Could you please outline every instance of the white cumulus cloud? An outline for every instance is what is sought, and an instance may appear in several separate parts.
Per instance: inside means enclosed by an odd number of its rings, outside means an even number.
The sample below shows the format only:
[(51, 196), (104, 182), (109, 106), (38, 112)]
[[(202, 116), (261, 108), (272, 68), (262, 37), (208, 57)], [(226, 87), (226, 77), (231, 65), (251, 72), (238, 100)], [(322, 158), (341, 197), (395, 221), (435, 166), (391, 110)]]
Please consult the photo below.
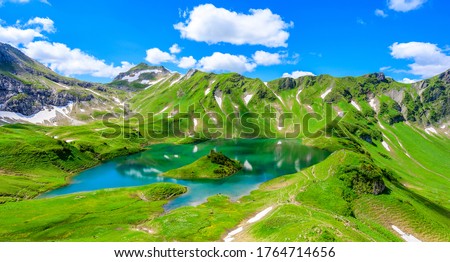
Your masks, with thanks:
[(54, 22), (49, 18), (34, 17), (36, 18), (30, 19), (26, 24), (21, 24), (21, 20), (17, 20), (15, 24), (10, 26), (3, 26), (4, 23), (0, 23), (0, 42), (8, 43), (16, 47), (27, 44), (33, 41), (37, 38), (45, 38), (45, 36), (41, 33), (45, 32), (50, 33), (54, 33), (56, 30), (54, 26)]
[(375, 11), (375, 15), (381, 17), (386, 18), (388, 16), (384, 11), (380, 9), (376, 9)]
[(152, 64), (154, 64), (158, 65), (165, 62), (173, 62), (176, 60), (175, 56), (167, 52), (162, 51), (158, 48), (151, 48), (146, 51), (146, 56), (145, 60)]
[(197, 62), (198, 61), (191, 56), (188, 57), (182, 57), (178, 63), (178, 67), (186, 69), (191, 68), (195, 66)]
[(404, 78), (400, 81), (399, 82), (403, 83), (410, 84), (420, 81), (419, 79), (414, 79)]
[(291, 73), (285, 73), (281, 76), (284, 78), (288, 77), (296, 79), (297, 78), (304, 76), (314, 76), (316, 75), (311, 72), (303, 71), (295, 71)]
[(427, 0), (388, 0), (388, 8), (398, 12), (406, 12), (420, 8)]
[(10, 44), (17, 47), (17, 46), (30, 43), (31, 42), (36, 38), (40, 38), (44, 37), (38, 30), (34, 29), (29, 29), (31, 28), (25, 29), (19, 28), (15, 26), (8, 26), (4, 27), (0, 24), (0, 42), (2, 42)]
[[(25, 4), (31, 2), (31, 0), (0, 0), (0, 7), (1, 7), (3, 3), (8, 2), (14, 3)], [(46, 4), (51, 5), (48, 1), (49, 0), (40, 0), (38, 1)]]
[(390, 46), (391, 51), (391, 55), (396, 59), (410, 59), (414, 61), (414, 63), (408, 65), (410, 69), (408, 72), (415, 75), (419, 75), (425, 78), (431, 77), (438, 74), (443, 72), (450, 68), (450, 56), (448, 55), (435, 44), (429, 43), (419, 42), (397, 43), (397, 42)]
[(274, 13), (269, 9), (250, 9), (248, 14), (238, 13), (222, 8), (218, 8), (211, 4), (204, 4), (196, 7), (190, 12), (187, 20), (174, 25), (175, 29), (180, 31), (181, 37), (201, 42), (205, 42), (212, 44), (223, 42), (238, 45), (248, 44), (251, 45), (261, 45), (269, 47), (287, 47), (287, 41), (289, 37), (288, 28), (293, 26), (292, 22), (288, 23), (284, 22), (280, 16)]
[(50, 33), (54, 33), (56, 30), (54, 26), (54, 22), (49, 18), (48, 17), (46, 18), (36, 17), (34, 18), (29, 20), (26, 24), (26, 26), (38, 25), (37, 30), (42, 31), (44, 31)]
[(234, 55), (226, 53), (216, 52), (209, 56), (201, 58), (198, 62), (198, 66), (201, 70), (209, 72), (214, 71), (218, 72), (227, 71), (240, 73), (253, 71), (257, 65), (253, 63), (246, 57), (242, 55)]
[(181, 52), (181, 49), (178, 44), (173, 44), (169, 49), (170, 53), (175, 54), (177, 54)]
[(72, 49), (61, 43), (52, 43), (45, 41), (36, 41), (26, 44), (22, 51), (29, 56), (48, 66), (53, 70), (61, 73), (67, 76), (80, 75), (90, 75), (96, 77), (104, 77), (111, 78), (122, 72), (129, 70), (129, 69), (135, 65), (123, 61), (121, 66), (115, 66), (112, 64), (106, 64), (105, 61), (97, 59), (95, 57), (85, 53), (79, 49)]
[(252, 57), (254, 61), (257, 65), (261, 65), (265, 66), (281, 64), (281, 55), (278, 53), (271, 53), (263, 51), (256, 51), (253, 55)]

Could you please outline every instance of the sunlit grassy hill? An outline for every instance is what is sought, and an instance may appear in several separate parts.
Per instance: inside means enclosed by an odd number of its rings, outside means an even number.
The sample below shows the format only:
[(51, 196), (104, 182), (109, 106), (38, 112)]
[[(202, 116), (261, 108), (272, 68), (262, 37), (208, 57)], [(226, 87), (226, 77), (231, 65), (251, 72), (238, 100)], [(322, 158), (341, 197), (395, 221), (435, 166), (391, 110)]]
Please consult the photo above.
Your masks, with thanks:
[[(69, 117), (82, 123), (45, 122), (38, 125), (18, 123), (13, 119), (3, 117), (0, 135), (0, 241), (221, 241), (225, 239), (237, 241), (402, 241), (395, 227), (422, 241), (450, 241), (450, 163), (449, 110), (450, 71), (414, 84), (399, 83), (379, 73), (338, 78), (327, 75), (277, 79), (266, 83), (234, 73), (216, 74), (190, 70), (186, 75), (143, 64), (121, 74), (109, 85), (82, 86), (80, 81), (58, 77), (50, 70), (14, 51), (8, 51), (10, 63), (1, 64), (0, 75), (14, 85), (0, 90), (8, 98), (2, 100), (3, 112), (13, 113), (14, 104), (23, 109), (38, 110), (29, 105), (30, 94), (13, 87), (24, 85), (30, 90), (49, 89), (53, 95), (61, 81), (71, 81), (66, 92), (92, 93), (92, 101), (75, 100)], [(293, 139), (301, 139), (304, 144), (333, 152), (326, 160), (294, 174), (288, 174), (265, 183), (248, 195), (234, 202), (224, 195), (212, 196), (204, 203), (163, 212), (162, 206), (172, 198), (185, 192), (185, 187), (168, 184), (156, 184), (145, 187), (96, 191), (46, 199), (34, 199), (41, 193), (66, 185), (79, 172), (113, 158), (138, 152), (155, 143), (192, 143), (215, 138), (283, 138), (288, 135)], [(176, 171), (178, 178), (208, 167), (204, 162), (195, 162)], [(222, 131), (212, 136), (208, 127)], [(239, 234), (227, 235), (240, 227)], [(110, 111), (108, 121), (100, 121)], [(160, 130), (168, 133), (157, 136)]]

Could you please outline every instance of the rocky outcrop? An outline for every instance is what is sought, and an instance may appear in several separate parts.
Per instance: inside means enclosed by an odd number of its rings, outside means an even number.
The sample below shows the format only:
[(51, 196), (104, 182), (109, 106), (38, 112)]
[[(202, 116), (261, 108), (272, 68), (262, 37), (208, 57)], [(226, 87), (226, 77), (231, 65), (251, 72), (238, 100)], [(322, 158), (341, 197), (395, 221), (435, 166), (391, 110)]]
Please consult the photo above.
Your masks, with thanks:
[(376, 73), (375, 75), (378, 81), (385, 81), (386, 79), (385, 75), (383, 74), (385, 73), (379, 72), (381, 73)]
[[(88, 82), (81, 81), (74, 79), (64, 78), (51, 74), (43, 74), (44, 77), (54, 82), (70, 86), (74, 86), (76, 85), (85, 88), (90, 88), (95, 86), (95, 84)], [(39, 75), (39, 73), (36, 74)]]
[(383, 82), (387, 80), (384, 73), (380, 72), (379, 73), (375, 73), (364, 75), (365, 78), (371, 78), (375, 79), (379, 82)]
[(7, 111), (19, 113), (28, 116), (39, 112), (49, 105), (58, 106), (65, 106), (71, 102), (88, 101), (92, 100), (95, 97), (92, 95), (73, 90), (56, 91), (51, 89), (36, 88), (31, 85), (28, 85), (12, 77), (0, 74), (0, 111)]
[(382, 193), (383, 193), (386, 188), (385, 184), (384, 184), (383, 180), (377, 180), (373, 182), (373, 190), (372, 194), (377, 195), (381, 194)]
[(438, 78), (446, 84), (450, 84), (450, 69), (445, 72), (439, 75)]
[[(0, 111), (6, 111), (18, 113), (28, 116), (37, 113), (48, 106), (67, 106), (70, 102), (87, 101), (94, 99), (93, 95), (81, 89), (71, 88), (69, 87), (95, 88), (101, 88), (101, 85), (61, 76), (57, 74), (45, 66), (32, 59), (19, 50), (7, 44), (0, 43)], [(41, 85), (49, 81), (68, 87), (69, 89), (60, 91)]]
[(295, 79), (287, 77), (285, 78), (281, 78), (279, 82), (279, 90), (287, 90), (294, 89), (296, 87), (296, 83)]
[(404, 90), (398, 90), (393, 89), (386, 91), (385, 94), (386, 95), (393, 99), (397, 104), (401, 104), (404, 98)]

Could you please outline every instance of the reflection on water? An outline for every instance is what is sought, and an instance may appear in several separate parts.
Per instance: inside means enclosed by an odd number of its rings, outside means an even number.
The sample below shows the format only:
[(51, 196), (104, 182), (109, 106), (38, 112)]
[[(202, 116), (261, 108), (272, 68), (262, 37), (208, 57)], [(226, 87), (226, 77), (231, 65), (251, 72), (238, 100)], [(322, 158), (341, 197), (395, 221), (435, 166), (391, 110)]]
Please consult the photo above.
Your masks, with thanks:
[[(172, 182), (187, 186), (190, 190), (184, 195), (179, 197), (167, 204), (166, 208), (170, 209), (187, 205), (194, 205), (204, 202), (207, 197), (218, 194), (223, 194), (235, 199), (248, 194), (262, 183), (282, 175), (293, 173), (322, 161), (328, 156), (329, 152), (305, 146), (298, 140), (284, 140), (262, 139), (242, 140), (213, 140), (194, 145), (177, 145), (167, 144), (153, 145), (146, 151), (125, 157), (118, 158), (91, 169), (85, 171), (76, 176), (70, 185), (50, 192), (41, 197), (49, 197), (72, 193), (102, 189), (143, 185), (159, 182)], [(233, 176), (218, 180), (198, 180), (190, 181), (161, 177), (163, 172), (189, 164), (208, 153), (214, 148), (231, 158), (239, 160), (243, 165), (243, 169)]]

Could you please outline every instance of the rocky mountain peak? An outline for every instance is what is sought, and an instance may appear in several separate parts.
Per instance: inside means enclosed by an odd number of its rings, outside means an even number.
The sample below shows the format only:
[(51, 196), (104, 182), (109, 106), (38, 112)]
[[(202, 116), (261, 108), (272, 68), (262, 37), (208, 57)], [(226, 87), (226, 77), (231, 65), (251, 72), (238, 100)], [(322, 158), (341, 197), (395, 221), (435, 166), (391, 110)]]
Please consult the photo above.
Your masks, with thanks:
[(107, 85), (122, 89), (128, 89), (130, 88), (135, 89), (139, 89), (148, 87), (156, 83), (173, 75), (174, 74), (163, 66), (151, 66), (145, 63), (140, 63), (126, 72), (121, 73), (117, 76), (116, 76), (112, 82)]
[(125, 80), (129, 82), (133, 82), (136, 81), (141, 80), (141, 83), (144, 80), (154, 80), (172, 73), (163, 66), (150, 66), (145, 63), (141, 63), (126, 72), (120, 73), (116, 78), (115, 76), (114, 81), (118, 81)]
[(450, 69), (447, 70), (447, 71), (443, 73), (438, 76), (440, 80), (442, 80), (444, 83), (449, 84), (450, 84)]
[(13, 73), (18, 73), (25, 70), (35, 63), (31, 58), (27, 57), (24, 53), (8, 44), (0, 43), (0, 70), (1, 70)]
[(368, 74), (363, 77), (370, 78), (374, 78), (381, 82), (386, 80), (385, 74), (382, 72), (378, 72), (376, 73)]

